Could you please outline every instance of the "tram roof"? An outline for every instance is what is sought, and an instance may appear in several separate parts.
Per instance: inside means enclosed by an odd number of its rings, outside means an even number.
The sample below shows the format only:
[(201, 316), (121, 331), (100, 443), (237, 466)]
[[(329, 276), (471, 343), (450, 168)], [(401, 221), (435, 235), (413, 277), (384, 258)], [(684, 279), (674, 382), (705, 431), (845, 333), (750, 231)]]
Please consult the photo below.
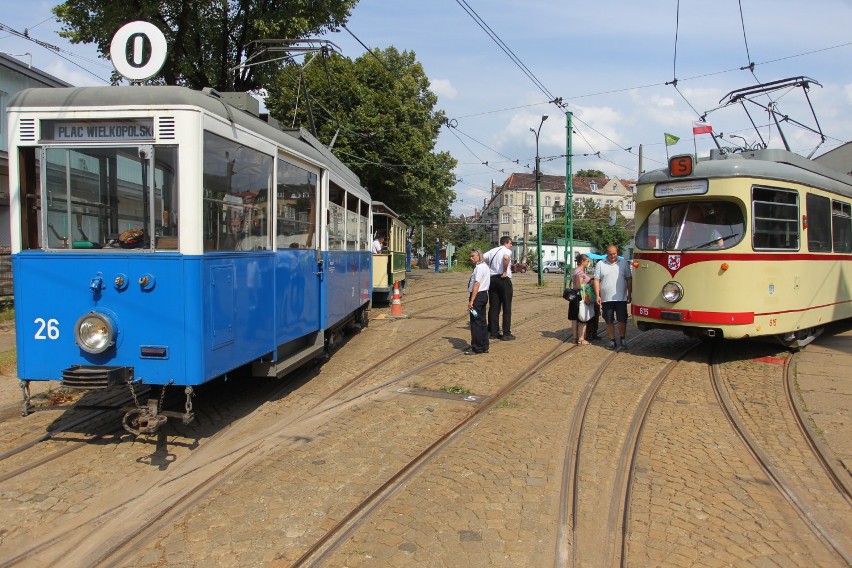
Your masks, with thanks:
[(399, 217), (392, 209), (383, 202), (373, 201), (372, 204), (372, 210), (374, 214), (381, 214), (390, 216), (398, 219)]
[(179, 86), (106, 86), (102, 87), (40, 88), (22, 90), (11, 97), (7, 108), (34, 109), (57, 109), (71, 107), (94, 107), (102, 109), (111, 106), (118, 106), (125, 110), (131, 107), (155, 107), (194, 106), (271, 139), (287, 148), (305, 155), (328, 168), (340, 180), (368, 193), (360, 184), (360, 179), (327, 148), (305, 129), (279, 129), (213, 95)]
[[(720, 178), (736, 176), (745, 176), (801, 183), (831, 191), (852, 198), (852, 176), (846, 174), (794, 153), (779, 149), (765, 149), (753, 151), (725, 154), (720, 154), (716, 151), (711, 152), (711, 158), (699, 161), (695, 165), (693, 175), (689, 178)], [(667, 167), (644, 173), (638, 181), (638, 185), (671, 181)]]

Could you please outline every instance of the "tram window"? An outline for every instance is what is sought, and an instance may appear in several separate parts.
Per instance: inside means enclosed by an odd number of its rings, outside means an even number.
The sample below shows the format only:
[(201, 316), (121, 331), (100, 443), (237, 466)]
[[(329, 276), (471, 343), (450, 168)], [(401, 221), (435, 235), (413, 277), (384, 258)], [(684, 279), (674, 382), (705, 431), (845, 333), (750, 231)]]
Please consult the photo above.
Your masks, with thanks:
[(359, 208), (359, 204), (360, 200), (352, 194), (347, 194), (347, 201), (346, 246), (346, 250), (358, 250), (358, 238), (360, 221)]
[(204, 247), (206, 251), (270, 250), (267, 208), (272, 175), (272, 157), (233, 141), (205, 131), (204, 136), (203, 171), (204, 196), (203, 201)]
[(656, 209), (650, 214), (638, 229), (635, 240), (637, 248), (644, 250), (715, 250), (731, 248), (740, 242), (744, 235), (744, 221), (742, 212), (738, 205), (732, 202), (714, 201), (694, 201), (667, 204)]
[[(359, 250), (370, 250), (371, 241), (369, 227), (370, 205), (366, 201), (361, 201), (361, 207), (360, 216), (361, 218), (359, 234), (359, 239), (360, 245)], [(392, 235), (388, 235), (388, 239), (392, 239)]]
[(293, 248), (314, 248), (316, 217), (317, 174), (304, 169), (285, 160), (278, 158), (277, 163), (278, 173), (276, 211), (277, 220), (276, 239), (276, 248), (280, 249)]
[(810, 193), (806, 195), (806, 204), (807, 226), (806, 232), (808, 245), (809, 252), (830, 252), (832, 248), (831, 235), (831, 206), (830, 199), (819, 195)]
[(798, 195), (796, 191), (759, 187), (754, 187), (752, 191), (753, 249), (780, 250), (799, 250), (799, 212)]
[(329, 202), (327, 222), (328, 224), (328, 250), (345, 250), (345, 193), (343, 189), (333, 183), (330, 183), (329, 192)]
[(177, 198), (177, 147), (153, 146), (153, 168), (150, 159), (140, 157), (140, 147), (126, 147), (48, 147), (44, 149), (45, 176), (43, 193), (46, 197), (45, 241), (48, 248), (97, 250), (113, 248), (136, 249), (176, 249), (178, 231)]
[(41, 210), (41, 195), (40, 172), (36, 158), (36, 148), (19, 148), (19, 184), (21, 204), (21, 240), (23, 249), (41, 249), (41, 225), (39, 221)]
[(838, 201), (832, 201), (832, 224), (833, 244), (834, 252), (842, 252), (847, 253), (852, 252), (852, 204)]

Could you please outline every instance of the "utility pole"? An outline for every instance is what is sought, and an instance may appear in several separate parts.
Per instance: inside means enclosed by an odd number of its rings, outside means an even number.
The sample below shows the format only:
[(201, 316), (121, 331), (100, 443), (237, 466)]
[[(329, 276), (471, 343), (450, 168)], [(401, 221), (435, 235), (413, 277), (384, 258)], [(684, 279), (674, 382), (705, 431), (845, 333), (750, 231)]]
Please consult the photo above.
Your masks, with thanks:
[(536, 192), (537, 246), (538, 285), (543, 286), (542, 245), (542, 229), (541, 225), (542, 221), (541, 202), (540, 189), (541, 181), (540, 158), (539, 153), (539, 137), (542, 124), (549, 116), (543, 115), (537, 130), (530, 128), (530, 131), (534, 133), (536, 142), (535, 175)]
[(574, 260), (573, 233), (573, 183), (572, 160), (572, 113), (566, 110), (566, 213), (566, 230), (565, 235), (568, 242), (568, 250), (569, 257), (566, 261), (566, 268), (564, 278), (565, 287), (567, 287), (568, 276), (574, 272), (570, 268)]

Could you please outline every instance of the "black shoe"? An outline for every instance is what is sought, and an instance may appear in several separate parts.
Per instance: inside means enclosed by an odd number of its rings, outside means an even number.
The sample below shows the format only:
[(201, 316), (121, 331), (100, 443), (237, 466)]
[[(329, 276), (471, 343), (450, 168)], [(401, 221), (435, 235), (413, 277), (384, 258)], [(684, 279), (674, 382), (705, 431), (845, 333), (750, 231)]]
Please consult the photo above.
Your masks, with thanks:
[(515, 340), (516, 338), (514, 335), (510, 334), (504, 334), (500, 339), (503, 341)]
[(475, 351), (471, 349), (469, 349), (462, 352), (466, 355), (475, 355), (488, 352), (487, 350), (483, 351)]

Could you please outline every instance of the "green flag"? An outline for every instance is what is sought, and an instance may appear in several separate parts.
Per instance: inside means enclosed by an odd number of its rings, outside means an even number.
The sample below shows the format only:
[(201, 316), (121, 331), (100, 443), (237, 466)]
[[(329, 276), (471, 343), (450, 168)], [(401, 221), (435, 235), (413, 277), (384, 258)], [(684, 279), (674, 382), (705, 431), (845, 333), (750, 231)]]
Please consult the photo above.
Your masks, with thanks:
[(679, 137), (669, 133), (664, 133), (665, 141), (666, 146), (670, 146), (675, 144), (679, 141)]

